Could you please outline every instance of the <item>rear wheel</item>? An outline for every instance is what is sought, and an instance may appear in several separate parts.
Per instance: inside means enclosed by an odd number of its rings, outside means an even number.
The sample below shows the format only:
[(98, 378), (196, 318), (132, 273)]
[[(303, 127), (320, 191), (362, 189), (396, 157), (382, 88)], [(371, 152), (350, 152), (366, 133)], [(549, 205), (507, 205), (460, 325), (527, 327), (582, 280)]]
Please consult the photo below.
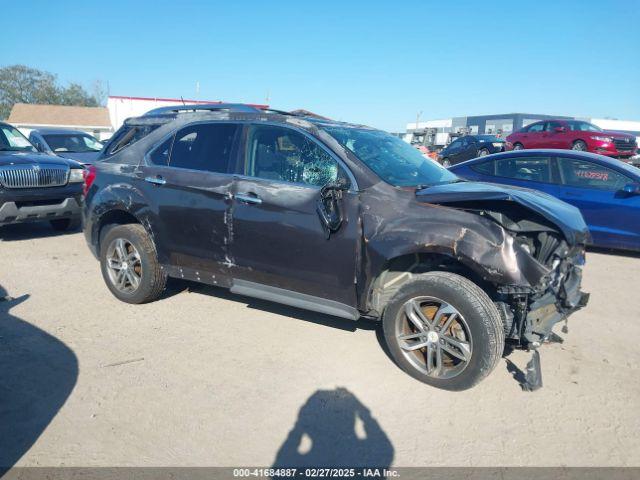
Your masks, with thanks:
[(585, 151), (587, 150), (587, 146), (585, 142), (581, 140), (578, 140), (574, 142), (572, 146), (572, 150), (581, 151)]
[(488, 155), (490, 153), (488, 149), (484, 148), (483, 148), (478, 151), (478, 157), (480, 157)]
[(520, 143), (515, 143), (513, 147), (513, 150), (523, 150), (524, 148), (524, 146)]
[(138, 224), (114, 225), (102, 236), (100, 258), (102, 274), (105, 281), (112, 294), (122, 301), (136, 304), (149, 302), (155, 300), (165, 288), (167, 276), (158, 262), (154, 245), (143, 226)]
[(67, 218), (65, 219), (58, 219), (50, 220), (50, 224), (52, 228), (56, 231), (66, 231), (78, 229), (80, 225), (80, 219), (73, 219)]
[(450, 167), (451, 165), (450, 160), (446, 157), (442, 159), (442, 165), (446, 168)]
[(494, 369), (502, 354), (504, 347), (504, 330), (499, 312), (487, 294), (474, 283), (464, 277), (448, 272), (430, 272), (418, 275), (401, 287), (388, 304), (383, 316), (383, 325), (385, 340), (395, 361), (406, 373), (423, 382), (436, 387), (449, 390), (464, 390), (472, 387), (484, 378)]

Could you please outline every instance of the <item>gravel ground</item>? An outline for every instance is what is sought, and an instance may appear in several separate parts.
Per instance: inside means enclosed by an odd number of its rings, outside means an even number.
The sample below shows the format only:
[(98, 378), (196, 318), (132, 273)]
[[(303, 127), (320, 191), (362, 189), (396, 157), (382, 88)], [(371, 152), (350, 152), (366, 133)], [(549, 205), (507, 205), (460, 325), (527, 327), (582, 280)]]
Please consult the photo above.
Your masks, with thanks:
[[(491, 376), (471, 391), (450, 394), (418, 383), (395, 367), (381, 348), (374, 323), (352, 322), (228, 294), (225, 290), (179, 282), (159, 302), (135, 307), (116, 301), (103, 284), (98, 264), (88, 251), (81, 234), (55, 235), (44, 225), (0, 227), (0, 285), (13, 300), (0, 301), (0, 465), (43, 466), (267, 466), (305, 459), (309, 465), (328, 462), (408, 466), (640, 466), (640, 414), (638, 288), (640, 257), (590, 252), (585, 274), (585, 289), (592, 293), (590, 306), (572, 317), (565, 343), (548, 345), (541, 351), (544, 387), (533, 393), (523, 392), (503, 359)], [(530, 356), (517, 351), (508, 358), (523, 369)]]

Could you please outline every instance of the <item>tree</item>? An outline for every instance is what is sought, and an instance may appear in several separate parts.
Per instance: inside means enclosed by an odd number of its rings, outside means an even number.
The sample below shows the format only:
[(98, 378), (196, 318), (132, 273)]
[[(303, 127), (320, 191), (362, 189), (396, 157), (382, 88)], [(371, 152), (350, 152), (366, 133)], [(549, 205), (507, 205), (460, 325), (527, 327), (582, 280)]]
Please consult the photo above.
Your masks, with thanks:
[(58, 85), (57, 77), (53, 74), (23, 65), (14, 65), (0, 68), (0, 119), (6, 119), (15, 103), (55, 104), (60, 105), (93, 106), (98, 106), (104, 99), (90, 94), (78, 83), (71, 83), (66, 87)]

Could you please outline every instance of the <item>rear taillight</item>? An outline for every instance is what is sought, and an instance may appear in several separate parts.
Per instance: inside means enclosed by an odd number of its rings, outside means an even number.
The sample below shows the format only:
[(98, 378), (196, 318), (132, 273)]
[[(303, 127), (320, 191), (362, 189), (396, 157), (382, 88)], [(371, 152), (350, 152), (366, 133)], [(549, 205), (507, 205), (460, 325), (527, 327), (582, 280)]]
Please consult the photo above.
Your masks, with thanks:
[(89, 189), (94, 181), (96, 177), (96, 166), (90, 165), (83, 172), (84, 176), (83, 193), (85, 197)]

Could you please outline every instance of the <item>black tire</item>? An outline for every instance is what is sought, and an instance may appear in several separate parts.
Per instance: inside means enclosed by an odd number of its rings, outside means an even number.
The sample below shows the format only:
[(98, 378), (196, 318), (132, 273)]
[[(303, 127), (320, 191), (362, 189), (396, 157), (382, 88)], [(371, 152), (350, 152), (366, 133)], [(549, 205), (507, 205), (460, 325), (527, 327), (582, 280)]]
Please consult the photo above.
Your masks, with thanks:
[[(392, 356), (399, 367), (417, 380), (438, 388), (455, 391), (469, 389), (486, 377), (496, 366), (504, 351), (504, 329), (499, 311), (487, 294), (477, 285), (464, 277), (448, 272), (429, 272), (416, 275), (399, 289), (387, 305), (383, 315), (383, 326), (385, 341)], [(451, 378), (435, 378), (424, 373), (413, 365), (406, 357), (396, 336), (396, 326), (406, 303), (415, 298), (424, 296), (440, 298), (459, 312), (469, 330), (472, 347), (469, 359), (462, 371)]]
[[(138, 304), (150, 302), (158, 298), (164, 290), (167, 282), (167, 276), (158, 261), (155, 246), (143, 226), (139, 224), (127, 224), (125, 225), (114, 225), (101, 235), (100, 252), (100, 260), (102, 275), (107, 286), (114, 296), (123, 302)], [(107, 255), (111, 244), (118, 239), (122, 239), (131, 244), (138, 251), (140, 267), (139, 284), (133, 292), (124, 292), (116, 287), (110, 277), (107, 261)]]
[(451, 164), (450, 160), (446, 157), (442, 159), (442, 167), (443, 165), (446, 169), (447, 168), (451, 166)]
[(587, 145), (584, 141), (580, 140), (576, 140), (573, 144), (572, 146), (572, 150), (581, 151), (587, 151), (588, 149)]
[(49, 221), (52, 228), (56, 231), (69, 231), (79, 229), (81, 221), (77, 218), (67, 218), (65, 219), (55, 219)]
[(518, 142), (514, 144), (513, 149), (516, 150), (523, 150), (524, 148), (523, 144), (522, 144)]
[(477, 156), (480, 157), (485, 156), (490, 154), (489, 150), (485, 148), (483, 148), (479, 150)]

